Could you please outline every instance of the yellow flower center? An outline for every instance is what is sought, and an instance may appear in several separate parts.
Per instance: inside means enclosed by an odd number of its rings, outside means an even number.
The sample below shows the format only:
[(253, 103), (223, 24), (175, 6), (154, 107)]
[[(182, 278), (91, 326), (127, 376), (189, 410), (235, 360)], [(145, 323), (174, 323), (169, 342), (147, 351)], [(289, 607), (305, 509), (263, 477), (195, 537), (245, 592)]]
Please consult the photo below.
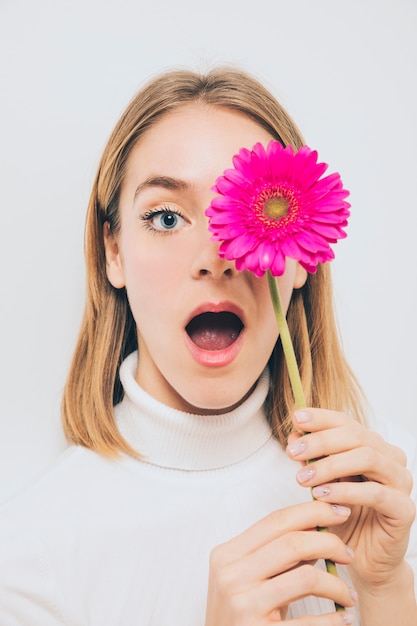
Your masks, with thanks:
[(288, 200), (284, 197), (278, 197), (274, 196), (274, 197), (267, 199), (263, 207), (263, 211), (266, 216), (267, 217), (274, 220), (278, 220), (286, 216), (287, 216), (290, 204)]

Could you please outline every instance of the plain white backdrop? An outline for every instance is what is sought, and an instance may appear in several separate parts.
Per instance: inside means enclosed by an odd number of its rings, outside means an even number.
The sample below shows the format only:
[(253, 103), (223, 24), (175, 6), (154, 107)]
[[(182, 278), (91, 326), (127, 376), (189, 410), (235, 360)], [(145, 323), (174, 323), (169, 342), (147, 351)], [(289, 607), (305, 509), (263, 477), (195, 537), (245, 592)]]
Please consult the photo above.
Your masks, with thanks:
[(346, 353), (367, 394), (375, 414), (409, 428), (410, 436), (417, 437), (416, 229), (417, 129), (417, 1), (411, 0), (213, 0), (203, 4), (184, 0), (0, 0), (0, 145), (1, 257), (0, 359), (1, 369), (0, 458), (0, 501), (40, 475), (65, 446), (60, 427), (60, 398), (84, 304), (83, 233), (85, 209), (98, 160), (110, 131), (130, 98), (147, 79), (165, 69), (180, 67), (204, 70), (216, 64), (232, 63), (255, 74), (275, 93), (299, 125), (307, 142), (333, 170), (340, 171), (346, 187), (351, 190), (352, 215), (347, 239), (338, 244), (334, 264), (335, 296)]

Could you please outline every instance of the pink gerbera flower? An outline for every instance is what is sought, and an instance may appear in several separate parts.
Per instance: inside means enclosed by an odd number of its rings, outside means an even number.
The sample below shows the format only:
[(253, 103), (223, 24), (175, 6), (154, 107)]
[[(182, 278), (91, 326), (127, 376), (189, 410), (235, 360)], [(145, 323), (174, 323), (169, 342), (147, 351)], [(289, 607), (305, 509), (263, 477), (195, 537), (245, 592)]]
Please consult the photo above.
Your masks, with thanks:
[(284, 148), (279, 141), (270, 141), (266, 149), (259, 142), (250, 150), (243, 147), (233, 159), (234, 169), (228, 169), (217, 180), (214, 188), (220, 195), (214, 198), (206, 212), (214, 240), (221, 241), (219, 255), (235, 262), (238, 270), (248, 269), (260, 277), (268, 270), (276, 277), (285, 272), (285, 257), (296, 259), (309, 273), (315, 273), (318, 264), (331, 260), (335, 256), (330, 246), (346, 235), (344, 228), (347, 224), (350, 206), (344, 199), (350, 194), (343, 187), (339, 173), (334, 173), (321, 178), (328, 166), (324, 163), (317, 163), (317, 153), (305, 145), (295, 153), (290, 145)]

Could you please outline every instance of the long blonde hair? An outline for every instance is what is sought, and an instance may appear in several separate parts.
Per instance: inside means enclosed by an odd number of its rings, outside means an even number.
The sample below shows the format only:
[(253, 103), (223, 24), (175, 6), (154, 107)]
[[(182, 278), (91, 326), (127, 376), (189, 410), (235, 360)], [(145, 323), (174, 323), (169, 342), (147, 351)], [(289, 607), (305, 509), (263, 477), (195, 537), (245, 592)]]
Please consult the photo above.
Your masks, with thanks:
[[(125, 357), (137, 348), (136, 328), (124, 289), (115, 289), (107, 280), (103, 233), (103, 223), (109, 222), (112, 232), (117, 233), (120, 227), (118, 204), (128, 158), (138, 138), (168, 112), (189, 102), (199, 102), (239, 111), (251, 118), (284, 144), (299, 149), (303, 144), (303, 138), (293, 121), (268, 90), (247, 73), (231, 68), (217, 68), (204, 75), (185, 70), (169, 71), (155, 78), (139, 91), (126, 108), (107, 143), (97, 171), (87, 211), (85, 241), (87, 292), (85, 312), (64, 392), (62, 406), (64, 430), (68, 441), (94, 449), (101, 454), (112, 456), (121, 451), (138, 456), (141, 451), (133, 450), (120, 434), (115, 423), (113, 406), (124, 397), (118, 369)], [(293, 292), (287, 315), (308, 405), (345, 411), (362, 420), (362, 399), (359, 387), (343, 355), (335, 321), (329, 265), (321, 265), (316, 274), (309, 275), (304, 287)], [(270, 358), (271, 383), (266, 405), (268, 418), (276, 437), (284, 444), (291, 429), (290, 414), (293, 408), (293, 397), (279, 339)]]

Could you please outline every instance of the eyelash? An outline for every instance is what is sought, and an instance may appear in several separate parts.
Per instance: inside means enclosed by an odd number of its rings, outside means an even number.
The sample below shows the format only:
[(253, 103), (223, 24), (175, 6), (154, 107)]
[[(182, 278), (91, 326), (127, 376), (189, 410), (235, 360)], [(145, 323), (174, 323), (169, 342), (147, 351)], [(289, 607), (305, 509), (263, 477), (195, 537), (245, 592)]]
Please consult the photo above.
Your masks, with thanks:
[(153, 219), (159, 215), (169, 214), (173, 214), (183, 219), (184, 218), (180, 211), (173, 208), (167, 205), (164, 205), (159, 208), (146, 211), (143, 215), (139, 216), (139, 219), (144, 222), (145, 228), (154, 234), (160, 234), (164, 235), (170, 233), (170, 229), (158, 229), (153, 226), (151, 222)]

